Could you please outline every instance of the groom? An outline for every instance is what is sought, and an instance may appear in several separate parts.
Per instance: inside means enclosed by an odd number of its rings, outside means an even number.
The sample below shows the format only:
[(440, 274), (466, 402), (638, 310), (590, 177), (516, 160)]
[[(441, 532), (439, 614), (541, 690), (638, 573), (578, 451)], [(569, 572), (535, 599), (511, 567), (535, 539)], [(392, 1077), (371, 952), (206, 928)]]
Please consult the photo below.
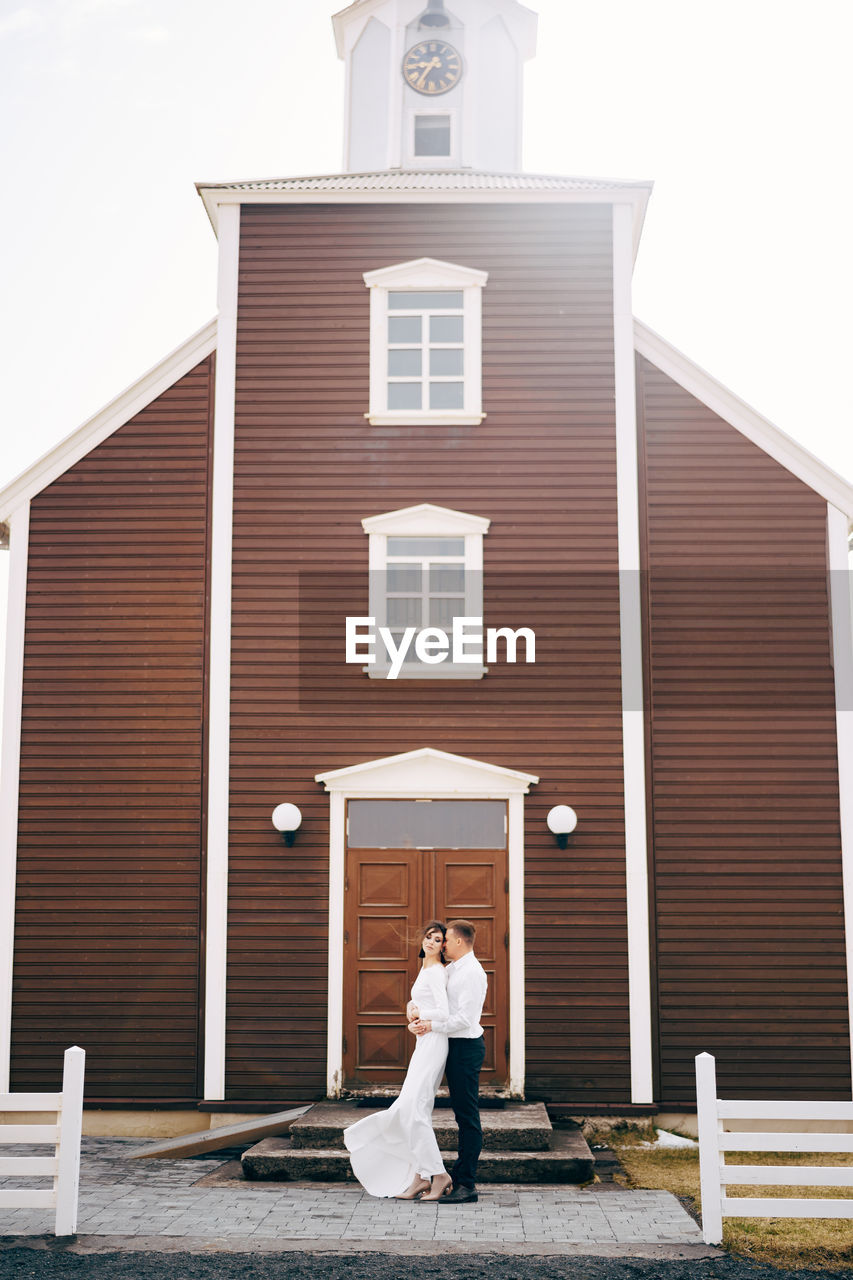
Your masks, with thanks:
[(448, 1034), (448, 1056), (445, 1070), (451, 1102), (458, 1127), (458, 1157), (451, 1171), (453, 1190), (439, 1200), (439, 1204), (472, 1202), (479, 1200), (475, 1184), (477, 1164), (482, 1147), (482, 1133), (479, 1110), (479, 1075), (485, 1055), (483, 1031), (480, 1020), (487, 990), (487, 976), (473, 952), (476, 929), (469, 921), (458, 920), (448, 923), (444, 948), (445, 956), (450, 962), (447, 989), (449, 1016), (445, 1019), (419, 1020), (411, 1024), (411, 1030), (418, 1035), (434, 1030)]

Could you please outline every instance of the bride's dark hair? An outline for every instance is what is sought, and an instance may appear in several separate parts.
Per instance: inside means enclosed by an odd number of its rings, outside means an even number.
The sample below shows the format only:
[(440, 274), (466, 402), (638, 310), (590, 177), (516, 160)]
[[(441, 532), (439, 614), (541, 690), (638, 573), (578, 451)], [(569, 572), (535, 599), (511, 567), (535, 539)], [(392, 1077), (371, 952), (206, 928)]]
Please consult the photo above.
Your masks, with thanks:
[[(426, 923), (420, 931), (418, 935), (422, 942), (426, 935), (436, 930), (441, 932), (443, 940), (446, 936), (446, 926), (444, 922), (433, 920)], [(425, 959), (425, 954), (422, 944), (418, 954), (418, 958)], [(440, 959), (442, 964), (447, 964), (443, 951), (440, 954)]]

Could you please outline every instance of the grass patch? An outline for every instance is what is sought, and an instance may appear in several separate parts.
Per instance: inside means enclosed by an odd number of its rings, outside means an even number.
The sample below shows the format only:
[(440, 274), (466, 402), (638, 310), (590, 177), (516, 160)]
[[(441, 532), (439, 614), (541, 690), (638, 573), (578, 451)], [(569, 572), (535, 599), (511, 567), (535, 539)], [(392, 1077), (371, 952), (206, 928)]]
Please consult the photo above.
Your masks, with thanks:
[[(807, 1268), (837, 1270), (853, 1266), (853, 1221), (826, 1219), (742, 1219), (725, 1217), (723, 1221), (723, 1248), (749, 1259), (792, 1270)], [(701, 1202), (698, 1149), (647, 1149), (638, 1144), (643, 1140), (640, 1131), (624, 1130), (610, 1135), (610, 1144), (620, 1159), (632, 1187), (665, 1190), (685, 1199), (699, 1216)], [(851, 1165), (849, 1155), (827, 1155), (737, 1152), (727, 1154), (727, 1164)], [(827, 1198), (848, 1198), (850, 1188), (823, 1188), (753, 1187), (730, 1185), (727, 1194), (766, 1197)]]

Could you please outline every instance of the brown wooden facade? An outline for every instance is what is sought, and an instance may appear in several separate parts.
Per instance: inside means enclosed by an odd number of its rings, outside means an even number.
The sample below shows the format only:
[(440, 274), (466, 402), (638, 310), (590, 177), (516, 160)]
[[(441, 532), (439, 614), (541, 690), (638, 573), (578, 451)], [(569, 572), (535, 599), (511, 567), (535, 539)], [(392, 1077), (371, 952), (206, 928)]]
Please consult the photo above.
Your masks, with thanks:
[[(609, 207), (318, 206), (243, 206), (238, 324), (234, 555), (228, 1058), (228, 1091), (236, 1099), (325, 1090), (329, 801), (312, 780), (320, 772), (427, 746), (538, 774), (542, 781), (527, 801), (527, 1089), (603, 1103), (628, 1092), (627, 978), (620, 706), (610, 211)], [(375, 681), (342, 661), (344, 617), (367, 612), (367, 544), (362, 518), (427, 501), (492, 519), (484, 550), (486, 618), (534, 628), (541, 639), (536, 666), (495, 667), (483, 681)], [(368, 424), (369, 300), (362, 273), (424, 255), (490, 272), (484, 295), (484, 423), (475, 427), (376, 427)], [(558, 852), (543, 820), (549, 808), (571, 794), (586, 814), (585, 833), (570, 856)], [(268, 819), (272, 804), (286, 797), (305, 814), (296, 857), (286, 857)], [(571, 613), (553, 607), (571, 595)]]
[(55, 1088), (65, 1047), (77, 1043), (87, 1050), (87, 1098), (166, 1101), (199, 1095), (204, 736), (209, 457), (213, 363), (211, 356), (37, 496), (32, 503), (26, 621), (13, 1007), (12, 1088), (21, 1090)]
[(673, 1103), (695, 1099), (694, 1055), (704, 1050), (716, 1054), (723, 1096), (846, 1097), (851, 1091), (834, 688), (827, 597), (826, 503), (801, 481), (642, 358), (638, 360), (638, 377), (646, 520), (654, 858), (660, 1096)]
[[(326, 1093), (330, 803), (315, 774), (428, 746), (540, 776), (525, 802), (526, 1093), (592, 1110), (630, 1101), (614, 371), (612, 210), (608, 204), (317, 204), (244, 204), (241, 219), (235, 451), (226, 1097), (257, 1102), (310, 1100)], [(826, 502), (642, 358), (638, 386), (644, 553), (656, 1101), (690, 1106), (692, 1055), (716, 1051), (723, 1087), (744, 1094), (850, 1096), (832, 666), (826, 588)], [(13, 1088), (49, 1085), (67, 1043), (87, 1047), (92, 1099), (190, 1101), (200, 1098), (204, 813), (211, 357), (33, 500), (27, 615), (13, 1039)], [(345, 615), (368, 612), (367, 540), (362, 518), (427, 502), (491, 519), (484, 543), (486, 624), (534, 627), (538, 641), (536, 666), (496, 664), (481, 681), (376, 681), (343, 661)], [(424, 256), (488, 271), (483, 297), (483, 423), (477, 427), (372, 426), (368, 424), (369, 300), (362, 273)], [(573, 805), (582, 819), (568, 851), (557, 849), (544, 817), (559, 802)], [(269, 823), (272, 807), (288, 799), (305, 815), (295, 846), (287, 850)]]

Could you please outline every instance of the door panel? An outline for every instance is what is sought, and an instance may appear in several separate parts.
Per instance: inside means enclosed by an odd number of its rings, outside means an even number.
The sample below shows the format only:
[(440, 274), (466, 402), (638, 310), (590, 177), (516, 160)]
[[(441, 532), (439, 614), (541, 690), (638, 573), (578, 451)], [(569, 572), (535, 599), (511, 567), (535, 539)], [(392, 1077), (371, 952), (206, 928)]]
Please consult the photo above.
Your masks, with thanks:
[(344, 1075), (353, 1085), (371, 1081), (380, 1085), (401, 1081), (411, 1052), (404, 1014), (417, 963), (412, 945), (419, 923), (422, 896), (419, 875), (421, 869), (417, 850), (349, 850), (345, 879), (344, 987)]
[(405, 1007), (420, 964), (415, 945), (420, 927), (429, 919), (467, 918), (477, 929), (475, 951), (490, 980), (483, 1015), (486, 1054), (481, 1082), (503, 1084), (507, 1079), (508, 984), (506, 850), (347, 849), (345, 884), (344, 989), (344, 1084), (350, 1089), (400, 1085), (415, 1043), (405, 1024)]
[(488, 977), (488, 989), (481, 1022), (484, 1030), (486, 1055), (481, 1075), (482, 1083), (505, 1083), (508, 1077), (508, 951), (507, 854), (505, 850), (435, 851), (436, 867), (436, 917), (449, 922), (455, 918), (468, 919), (476, 928), (475, 952)]

